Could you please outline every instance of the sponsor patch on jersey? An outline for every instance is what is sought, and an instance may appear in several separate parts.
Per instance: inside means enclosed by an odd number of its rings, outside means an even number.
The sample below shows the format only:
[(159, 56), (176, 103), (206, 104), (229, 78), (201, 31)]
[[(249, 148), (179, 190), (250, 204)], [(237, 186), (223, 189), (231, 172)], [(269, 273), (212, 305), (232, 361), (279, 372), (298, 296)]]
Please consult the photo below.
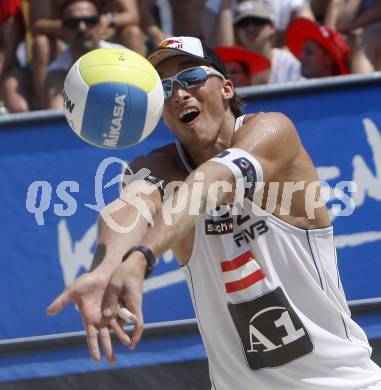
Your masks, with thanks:
[[(265, 221), (266, 220), (260, 220), (246, 227), (241, 229), (239, 232), (234, 234), (233, 237), (235, 244), (240, 248), (244, 243), (248, 244), (252, 241), (256, 239), (260, 236), (266, 233), (269, 229)], [(241, 218), (241, 224), (246, 222), (244, 219), (246, 217), (237, 216)], [(237, 224), (240, 224), (239, 218), (237, 218)]]
[(240, 338), (244, 355), (249, 368), (255, 371), (264, 368), (272, 368), (282, 366), (288, 363), (312, 352), (314, 348), (312, 341), (306, 328), (301, 321), (294, 310), (290, 305), (281, 287), (275, 289), (255, 299), (235, 304), (229, 303), (228, 308)]
[(205, 220), (205, 234), (208, 235), (221, 235), (231, 233), (233, 232), (233, 218), (226, 218), (228, 219), (214, 220), (211, 219)]

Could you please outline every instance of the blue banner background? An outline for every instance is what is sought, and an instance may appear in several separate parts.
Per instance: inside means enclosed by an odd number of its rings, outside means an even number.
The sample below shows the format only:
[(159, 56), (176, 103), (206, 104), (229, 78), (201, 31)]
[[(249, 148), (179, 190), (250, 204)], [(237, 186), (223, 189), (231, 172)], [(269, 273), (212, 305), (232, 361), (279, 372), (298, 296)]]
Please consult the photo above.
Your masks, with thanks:
[[(12, 338), (81, 330), (82, 324), (77, 310), (71, 304), (57, 317), (48, 317), (45, 313), (47, 305), (65, 286), (65, 272), (67, 281), (88, 269), (94, 249), (96, 213), (84, 204), (94, 204), (94, 176), (100, 162), (106, 157), (115, 156), (130, 162), (134, 157), (173, 140), (172, 136), (162, 123), (146, 141), (130, 149), (115, 151), (97, 149), (84, 143), (73, 134), (63, 120), (36, 124), (32, 122), (2, 130), (0, 134), (0, 169), (2, 181), (0, 196), (1, 209), (0, 230), (0, 246), (2, 250), (0, 294), (2, 315), (0, 326), (0, 339)], [(304, 144), (316, 165), (333, 176), (328, 182), (331, 187), (341, 180), (353, 180), (354, 171), (362, 173), (360, 185), (365, 197), (350, 217), (337, 217), (333, 222), (337, 238), (339, 266), (348, 300), (381, 297), (381, 285), (379, 281), (381, 244), (381, 117), (379, 102), (381, 86), (349, 87), (343, 90), (295, 93), (291, 95), (256, 98), (247, 98), (246, 112), (267, 111), (282, 111), (294, 121)], [(147, 284), (144, 302), (144, 314), (146, 323), (195, 317), (185, 282), (173, 257), (168, 252), (160, 261), (159, 266)], [(52, 188), (50, 207), (44, 214), (44, 225), (38, 226), (34, 215), (26, 210), (26, 196), (29, 185), (36, 180), (49, 182)], [(72, 193), (77, 205), (77, 211), (72, 216), (56, 216), (54, 205), (65, 204), (54, 191), (63, 180), (79, 182), (79, 192)], [(104, 185), (122, 171), (120, 164), (113, 164), (105, 171)], [(118, 185), (103, 189), (106, 204), (118, 195)], [(368, 324), (365, 319), (362, 325), (372, 327), (376, 323), (374, 319)], [(364, 163), (373, 177), (365, 177)], [(372, 337), (379, 336), (381, 332), (373, 331)], [(343, 203), (337, 200), (332, 203)]]

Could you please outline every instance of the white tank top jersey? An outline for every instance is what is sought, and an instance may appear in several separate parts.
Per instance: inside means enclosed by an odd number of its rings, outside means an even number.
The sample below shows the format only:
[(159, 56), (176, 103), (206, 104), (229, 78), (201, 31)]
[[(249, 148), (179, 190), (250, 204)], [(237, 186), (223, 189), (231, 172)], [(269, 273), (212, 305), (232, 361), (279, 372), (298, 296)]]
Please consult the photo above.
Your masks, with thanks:
[[(365, 333), (351, 318), (339, 276), (332, 227), (310, 230), (305, 230), (292, 226), (245, 200), (242, 215), (235, 216), (228, 213), (222, 216), (201, 215), (195, 227), (195, 238), (192, 255), (187, 265), (182, 268), (188, 283), (202, 338), (207, 352), (212, 389), (216, 390), (319, 389), (352, 389), (381, 388), (381, 370), (370, 358), (371, 350)], [(177, 151), (188, 171), (192, 170), (182, 146), (177, 142)], [(243, 116), (236, 121), (236, 130), (242, 125)]]

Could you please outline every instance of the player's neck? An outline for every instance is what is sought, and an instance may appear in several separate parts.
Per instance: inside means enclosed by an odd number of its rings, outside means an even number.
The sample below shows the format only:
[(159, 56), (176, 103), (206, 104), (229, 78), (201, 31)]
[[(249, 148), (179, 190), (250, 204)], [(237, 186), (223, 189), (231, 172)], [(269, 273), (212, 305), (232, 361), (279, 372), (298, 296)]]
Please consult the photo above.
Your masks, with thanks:
[(221, 151), (226, 149), (231, 146), (232, 138), (234, 133), (235, 119), (234, 120), (225, 122), (221, 127), (215, 140), (210, 144), (204, 147), (200, 147), (199, 145), (193, 143), (188, 145), (189, 144), (183, 144), (184, 150), (185, 148), (187, 154), (187, 158), (191, 164), (194, 169), (199, 166), (214, 156)]

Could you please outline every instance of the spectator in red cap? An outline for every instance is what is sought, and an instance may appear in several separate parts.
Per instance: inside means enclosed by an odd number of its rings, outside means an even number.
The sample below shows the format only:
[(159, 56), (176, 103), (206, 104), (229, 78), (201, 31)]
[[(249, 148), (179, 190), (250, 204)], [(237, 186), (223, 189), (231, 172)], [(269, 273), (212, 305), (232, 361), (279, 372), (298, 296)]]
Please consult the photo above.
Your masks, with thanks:
[(223, 46), (214, 48), (215, 51), (224, 62), (227, 70), (228, 78), (231, 79), (236, 87), (255, 85), (255, 77), (264, 71), (270, 68), (271, 64), (268, 59), (254, 52), (251, 52), (239, 46)]
[[(264, 0), (247, 0), (238, 3), (234, 13), (230, 7), (222, 7), (219, 14), (217, 26), (219, 26), (215, 34), (218, 39), (214, 39), (214, 46), (227, 46), (235, 44), (247, 50), (258, 54), (266, 58), (270, 61), (271, 65), (266, 71), (262, 72), (260, 77), (256, 80), (256, 84), (275, 84), (299, 80), (301, 76), (300, 67), (300, 62), (287, 50), (274, 47), (276, 29), (272, 20), (271, 11)], [(222, 24), (224, 28), (223, 34), (221, 28)], [(225, 22), (230, 19), (230, 23)]]
[(347, 64), (350, 50), (346, 41), (342, 35), (336, 31), (326, 26), (320, 26), (316, 23), (308, 19), (300, 18), (292, 22), (287, 30), (286, 39), (287, 45), (293, 54), (301, 60), (301, 68), (302, 76), (306, 78), (315, 78), (349, 74)]

